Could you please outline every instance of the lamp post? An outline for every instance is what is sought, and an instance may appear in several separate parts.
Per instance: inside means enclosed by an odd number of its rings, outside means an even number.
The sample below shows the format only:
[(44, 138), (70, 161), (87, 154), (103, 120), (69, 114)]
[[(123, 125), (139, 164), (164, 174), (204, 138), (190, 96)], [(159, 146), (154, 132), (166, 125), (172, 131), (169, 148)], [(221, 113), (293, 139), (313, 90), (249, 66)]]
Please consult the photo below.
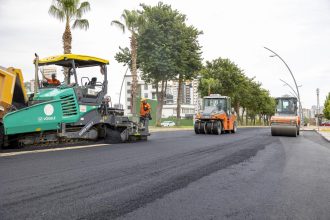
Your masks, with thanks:
[(120, 106), (121, 104), (121, 96), (123, 85), (125, 78), (130, 76), (132, 75), (126, 75), (129, 69), (130, 68), (127, 68), (123, 77), (120, 90), (119, 97), (119, 102), (118, 102)]
[(316, 116), (317, 128), (319, 132), (319, 123), (320, 125), (319, 116), (320, 112), (319, 111), (320, 107), (319, 106), (319, 88), (316, 89), (317, 97), (317, 118)]
[(274, 54), (270, 56), (273, 57), (277, 57), (284, 63), (292, 77), (295, 84), (296, 90), (296, 94), (298, 95), (298, 99), (300, 107), (300, 116), (302, 124), (304, 124), (304, 121), (302, 115), (302, 107), (301, 102), (300, 95), (297, 83), (296, 82), (295, 78), (291, 70), (287, 64), (282, 57), (280, 57), (277, 53), (270, 49), (266, 47), (264, 47), (264, 48)]
[(282, 81), (284, 83), (284, 87), (286, 85), (287, 86), (291, 89), (294, 94), (294, 98), (295, 96), (297, 99), (298, 95), (297, 93), (290, 84), (285, 81), (281, 79), (279, 80)]

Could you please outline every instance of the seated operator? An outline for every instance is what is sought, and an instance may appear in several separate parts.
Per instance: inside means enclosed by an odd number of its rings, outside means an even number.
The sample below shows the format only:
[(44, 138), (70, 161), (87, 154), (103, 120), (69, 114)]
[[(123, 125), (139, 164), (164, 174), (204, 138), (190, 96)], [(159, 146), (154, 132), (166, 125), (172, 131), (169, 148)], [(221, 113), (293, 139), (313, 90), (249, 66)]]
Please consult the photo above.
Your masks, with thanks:
[(54, 72), (51, 76), (51, 78), (47, 78), (44, 74), (42, 74), (44, 78), (45, 80), (46, 78), (46, 83), (51, 86), (59, 86), (61, 84), (59, 80), (57, 78), (56, 80), (56, 75)]
[(219, 111), (224, 109), (223, 108), (223, 107), (221, 103), (217, 104), (217, 107)]

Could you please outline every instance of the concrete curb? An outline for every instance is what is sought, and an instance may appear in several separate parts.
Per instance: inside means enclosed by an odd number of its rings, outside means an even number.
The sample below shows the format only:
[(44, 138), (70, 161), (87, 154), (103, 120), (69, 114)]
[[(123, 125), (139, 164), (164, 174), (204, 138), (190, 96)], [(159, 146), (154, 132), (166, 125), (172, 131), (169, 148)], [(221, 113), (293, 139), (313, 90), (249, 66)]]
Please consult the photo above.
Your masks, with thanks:
[(188, 130), (193, 130), (193, 127), (189, 128), (149, 128), (150, 133), (161, 132), (173, 131)]
[(322, 138), (329, 142), (330, 142), (330, 134), (328, 137), (322, 132), (314, 130), (315, 132), (319, 134)]
[[(181, 131), (188, 130), (194, 131), (194, 127), (175, 128), (161, 127), (153, 127), (149, 128), (150, 133), (161, 132), (174, 131), (178, 131), (183, 130)], [(270, 126), (239, 126), (238, 129), (251, 128), (270, 128)]]

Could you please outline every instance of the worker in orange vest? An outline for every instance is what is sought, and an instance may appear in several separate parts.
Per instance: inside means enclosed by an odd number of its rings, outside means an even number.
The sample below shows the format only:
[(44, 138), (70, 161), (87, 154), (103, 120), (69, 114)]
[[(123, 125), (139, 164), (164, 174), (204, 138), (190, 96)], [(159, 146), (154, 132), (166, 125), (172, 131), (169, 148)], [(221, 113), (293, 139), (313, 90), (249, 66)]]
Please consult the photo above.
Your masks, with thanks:
[(59, 80), (57, 79), (56, 78), (56, 74), (53, 73), (51, 76), (51, 78), (47, 78), (43, 73), (43, 75), (48, 85), (53, 86), (59, 86), (61, 84)]
[(140, 109), (140, 122), (144, 125), (142, 126), (147, 126), (146, 123), (147, 122), (152, 119), (151, 116), (151, 107), (149, 103), (147, 103), (147, 99), (146, 98), (142, 98), (141, 100)]

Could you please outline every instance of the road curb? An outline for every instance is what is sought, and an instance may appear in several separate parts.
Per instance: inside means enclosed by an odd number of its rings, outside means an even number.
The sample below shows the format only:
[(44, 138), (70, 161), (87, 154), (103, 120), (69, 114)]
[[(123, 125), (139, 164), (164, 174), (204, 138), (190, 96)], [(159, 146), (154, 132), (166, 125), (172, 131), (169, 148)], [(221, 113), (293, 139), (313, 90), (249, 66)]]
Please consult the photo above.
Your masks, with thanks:
[(173, 131), (188, 130), (193, 130), (193, 127), (189, 128), (149, 128), (150, 133), (161, 132)]
[(329, 142), (330, 142), (330, 139), (329, 139), (320, 132), (315, 130), (312, 130), (315, 132), (320, 135), (323, 139)]
[[(177, 131), (181, 131), (188, 130), (194, 131), (194, 127), (186, 128), (187, 127), (181, 128), (167, 128), (161, 127), (159, 128), (149, 128), (150, 133), (161, 132)], [(238, 129), (251, 128), (270, 128), (270, 126), (239, 126)]]

